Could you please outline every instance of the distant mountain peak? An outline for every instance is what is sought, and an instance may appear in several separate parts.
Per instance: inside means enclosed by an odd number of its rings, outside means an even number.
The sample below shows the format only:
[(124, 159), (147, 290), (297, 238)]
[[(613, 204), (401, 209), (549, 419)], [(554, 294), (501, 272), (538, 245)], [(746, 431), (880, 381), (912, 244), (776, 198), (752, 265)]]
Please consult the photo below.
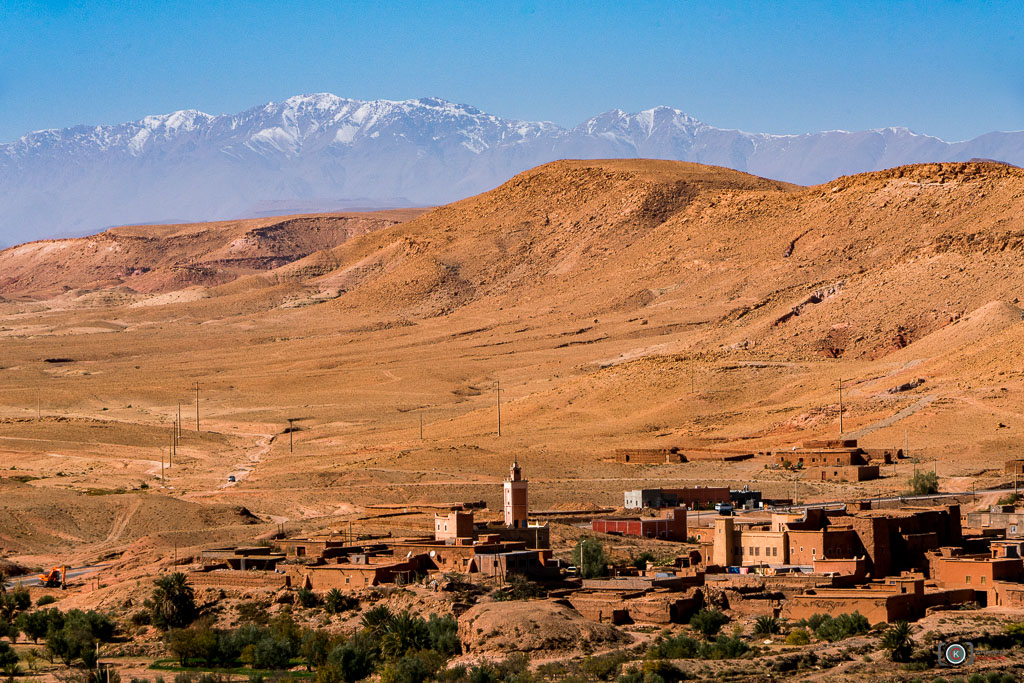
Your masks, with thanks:
[(661, 105), (633, 113), (613, 108), (568, 130), (551, 122), (508, 119), (441, 98), (357, 100), (324, 92), (301, 94), (231, 114), (212, 115), (190, 108), (114, 125), (82, 126), (33, 132), (0, 147), (0, 245), (53, 234), (82, 233), (118, 224), (148, 222), (169, 215), (178, 220), (210, 220), (243, 216), (254, 207), (317, 201), (343, 206), (356, 200), (382, 205), (400, 196), (419, 206), (442, 203), (490, 189), (525, 169), (560, 158), (649, 157), (719, 165), (776, 179), (805, 184), (824, 182), (842, 175), (925, 161), (958, 161), (980, 156), (1024, 164), (1024, 133), (992, 134), (962, 143), (950, 143), (900, 127), (863, 131), (773, 135), (715, 128), (677, 108)]

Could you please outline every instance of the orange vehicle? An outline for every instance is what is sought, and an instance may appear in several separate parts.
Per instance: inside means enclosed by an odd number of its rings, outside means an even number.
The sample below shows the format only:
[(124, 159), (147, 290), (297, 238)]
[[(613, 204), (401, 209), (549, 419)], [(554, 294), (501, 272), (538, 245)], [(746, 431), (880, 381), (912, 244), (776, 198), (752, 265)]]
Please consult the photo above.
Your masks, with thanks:
[(55, 587), (66, 588), (66, 580), (67, 566), (57, 566), (52, 568), (48, 573), (40, 574), (38, 578), (41, 586), (46, 587)]

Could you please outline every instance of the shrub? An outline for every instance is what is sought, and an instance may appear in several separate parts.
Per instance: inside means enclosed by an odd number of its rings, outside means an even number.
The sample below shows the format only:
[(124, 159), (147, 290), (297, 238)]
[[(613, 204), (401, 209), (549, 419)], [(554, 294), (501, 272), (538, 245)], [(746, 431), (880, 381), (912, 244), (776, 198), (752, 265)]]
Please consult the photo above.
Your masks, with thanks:
[(4, 668), (10, 665), (17, 666), (19, 659), (19, 657), (10, 644), (0, 641), (0, 668)]
[(332, 589), (326, 593), (323, 601), (325, 609), (329, 614), (337, 614), (347, 610), (353, 609), (359, 605), (358, 600), (352, 597), (347, 596), (337, 589)]
[(909, 480), (910, 495), (928, 495), (937, 493), (939, 489), (937, 474), (933, 472), (919, 471)]
[(1013, 623), (1009, 623), (1005, 625), (1005, 633), (1018, 644), (1024, 643), (1024, 622), (1015, 622)]
[(769, 615), (763, 615), (755, 620), (754, 633), (758, 635), (770, 635), (779, 633), (781, 626), (779, 619), (777, 617)]
[(303, 587), (298, 590), (296, 594), (300, 605), (305, 608), (311, 608), (316, 607), (319, 603), (319, 597), (311, 590)]
[(457, 621), (454, 616), (448, 615), (441, 617), (431, 613), (426, 623), (431, 649), (441, 655), (447, 657), (453, 656), (461, 652), (461, 644), (457, 632)]
[(720, 636), (713, 641), (702, 645), (700, 655), (702, 659), (730, 659), (739, 657), (746, 653), (750, 648), (743, 640), (735, 636)]
[(42, 595), (37, 601), (37, 606), (41, 607), (55, 603), (58, 600), (52, 595)]
[(700, 651), (700, 642), (688, 636), (681, 634), (674, 637), (662, 638), (656, 641), (647, 651), (647, 657), (654, 659), (689, 659), (696, 658)]
[(338, 682), (351, 683), (364, 679), (373, 672), (377, 658), (376, 649), (368, 639), (357, 634), (346, 642), (332, 649), (328, 657), (327, 664), (319, 669), (317, 673), (317, 683), (334, 683)]
[(269, 622), (269, 614), (265, 605), (259, 602), (244, 602), (236, 605), (235, 609), (239, 616), (239, 621), (243, 623), (256, 624), (265, 624)]
[(544, 596), (544, 590), (537, 584), (517, 575), (513, 575), (506, 585), (493, 591), (491, 595), (494, 599), (500, 601), (521, 600), (525, 600), (537, 598)]
[(1012, 493), (1004, 496), (998, 499), (997, 504), (1000, 505), (1015, 505), (1020, 499), (1020, 495), (1016, 493)]
[(586, 656), (580, 664), (580, 671), (586, 680), (590, 681), (603, 680), (610, 681), (615, 679), (623, 664), (631, 659), (628, 653), (622, 652), (615, 652), (599, 656)]
[(815, 636), (820, 639), (834, 642), (857, 635), (866, 634), (870, 629), (870, 625), (867, 619), (857, 611), (851, 614), (841, 614), (835, 617), (826, 616), (814, 629)]
[(381, 672), (381, 683), (423, 683), (431, 678), (440, 668), (443, 663), (442, 659), (434, 653), (429, 651), (424, 651), (404, 656), (385, 665)]
[(785, 639), (787, 645), (802, 646), (810, 643), (810, 637), (807, 630), (803, 628), (797, 628), (790, 632)]
[(702, 609), (692, 616), (689, 624), (692, 628), (706, 638), (716, 635), (724, 624), (728, 621), (728, 617), (720, 611), (715, 609)]
[(910, 625), (905, 621), (898, 621), (883, 634), (880, 643), (882, 648), (888, 651), (891, 659), (898, 662), (906, 662), (909, 658), (913, 648), (914, 642), (910, 636)]
[(635, 568), (639, 570), (645, 570), (648, 562), (654, 562), (656, 559), (653, 553), (649, 551), (644, 551), (630, 560), (630, 564)]

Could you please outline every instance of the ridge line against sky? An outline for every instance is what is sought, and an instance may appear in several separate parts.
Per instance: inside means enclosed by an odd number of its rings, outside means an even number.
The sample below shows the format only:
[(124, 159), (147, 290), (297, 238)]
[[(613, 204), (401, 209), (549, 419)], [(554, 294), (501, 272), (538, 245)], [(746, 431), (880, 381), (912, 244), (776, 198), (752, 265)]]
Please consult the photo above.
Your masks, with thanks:
[(80, 2), (11, 2), (0, 5), (0, 37), (7, 53), (0, 67), (0, 141), (12, 142), (30, 131), (86, 125), (114, 125), (163, 111), (241, 112), (256, 102), (280, 101), (297, 92), (343, 92), (354, 99), (405, 99), (438, 94), (503, 118), (554, 122), (565, 129), (614, 108), (637, 112), (665, 102), (712, 126), (752, 132), (783, 134), (903, 127), (947, 141), (967, 140), (991, 131), (1024, 129), (1024, 73), (1019, 3), (875, 2), (820, 4), (542, 2), (486, 3), (395, 2), (367, 3), (296, 2), (287, 4), (224, 2), (200, 4), (173, 1), (135, 5), (87, 0)]
[[(691, 116), (679, 107), (663, 104), (638, 111), (628, 111), (618, 108), (596, 113), (577, 123), (567, 126), (540, 119), (510, 119), (496, 115), (466, 102), (457, 102), (441, 97), (434, 96), (417, 98), (393, 99), (380, 98), (368, 100), (340, 96), (334, 93), (320, 92), (298, 94), (276, 101), (259, 103), (235, 112), (212, 113), (195, 109), (185, 109), (156, 113), (151, 113), (137, 119), (110, 123), (88, 124), (78, 124), (62, 128), (39, 129), (27, 132), (15, 140), (0, 143), (1, 146), (14, 144), (33, 135), (51, 132), (61, 132), (78, 128), (111, 128), (133, 124), (144, 124), (149, 118), (166, 118), (182, 113), (194, 113), (211, 119), (238, 117), (249, 112), (254, 112), (272, 106), (282, 106), (293, 100), (297, 100), (328, 96), (344, 101), (366, 104), (382, 103), (405, 104), (429, 100), (438, 101), (458, 107), (464, 107), (476, 110), (484, 115), (494, 116), (505, 121), (537, 125), (554, 125), (567, 133), (590, 121), (607, 114), (618, 113), (624, 116), (636, 116), (643, 113), (666, 109), (691, 118), (701, 125), (710, 128), (756, 136), (787, 137), (835, 133), (854, 133), (868, 131), (879, 131), (905, 128), (915, 135), (935, 139), (948, 144), (967, 142), (974, 138), (951, 140), (922, 131), (902, 126), (882, 126), (872, 129), (850, 130), (845, 129), (811, 130), (795, 133), (767, 133), (762, 131), (727, 128)], [(1021, 133), (1024, 129), (986, 131), (986, 133)]]

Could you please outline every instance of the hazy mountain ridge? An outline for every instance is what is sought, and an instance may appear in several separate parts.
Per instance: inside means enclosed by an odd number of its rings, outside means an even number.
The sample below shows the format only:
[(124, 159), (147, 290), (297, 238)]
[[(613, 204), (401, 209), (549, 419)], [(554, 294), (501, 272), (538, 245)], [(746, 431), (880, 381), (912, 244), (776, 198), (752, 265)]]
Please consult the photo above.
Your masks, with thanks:
[(568, 130), (552, 123), (504, 119), (468, 106), (437, 99), (359, 101), (326, 94), (296, 96), (235, 114), (214, 116), (190, 109), (111, 126), (85, 126), (35, 132), (0, 147), (0, 187), (6, 200), (0, 204), (0, 244), (65, 233), (88, 231), (123, 223), (222, 219), (254, 214), (254, 206), (277, 202), (303, 202), (340, 208), (357, 205), (427, 205), (447, 202), (492, 188), (525, 169), (559, 158), (661, 158), (714, 164), (799, 184), (821, 183), (838, 176), (916, 162), (988, 158), (1024, 163), (1024, 133), (993, 133), (953, 144), (899, 127), (857, 132), (833, 131), (800, 135), (758, 134), (715, 128), (671, 107), (659, 107), (634, 114), (612, 109)]

